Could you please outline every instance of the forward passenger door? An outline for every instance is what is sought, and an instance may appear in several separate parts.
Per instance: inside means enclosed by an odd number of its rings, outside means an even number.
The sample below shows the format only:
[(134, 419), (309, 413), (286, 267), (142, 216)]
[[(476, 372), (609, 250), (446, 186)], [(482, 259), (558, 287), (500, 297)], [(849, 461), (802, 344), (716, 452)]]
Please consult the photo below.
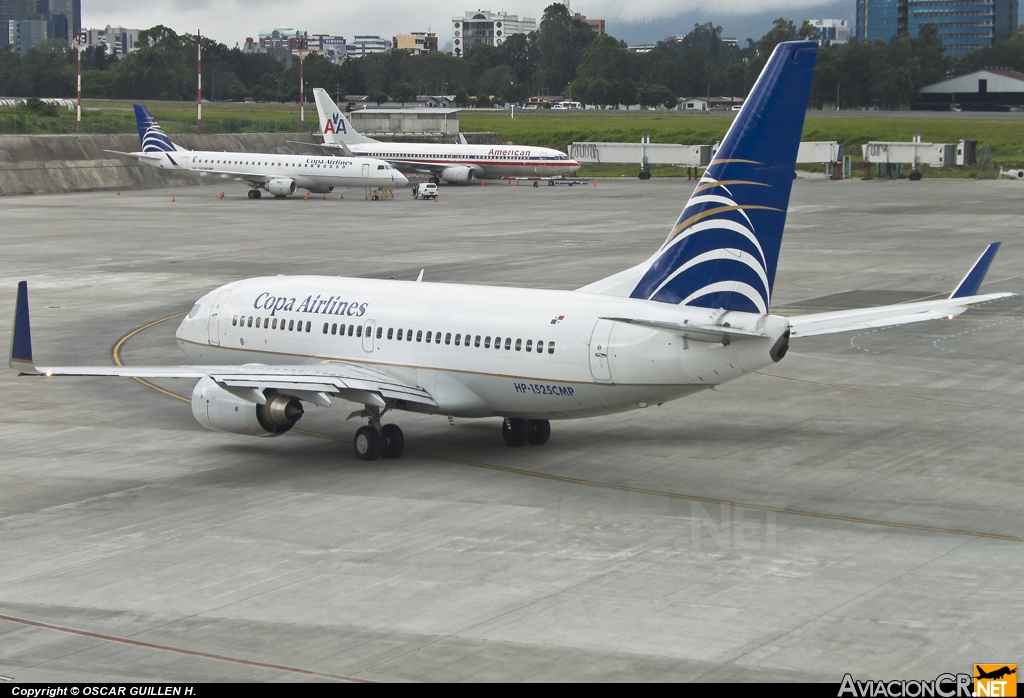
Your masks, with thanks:
[(374, 350), (374, 336), (376, 324), (374, 320), (368, 320), (364, 323), (363, 332), (362, 343), (364, 351), (371, 354)]

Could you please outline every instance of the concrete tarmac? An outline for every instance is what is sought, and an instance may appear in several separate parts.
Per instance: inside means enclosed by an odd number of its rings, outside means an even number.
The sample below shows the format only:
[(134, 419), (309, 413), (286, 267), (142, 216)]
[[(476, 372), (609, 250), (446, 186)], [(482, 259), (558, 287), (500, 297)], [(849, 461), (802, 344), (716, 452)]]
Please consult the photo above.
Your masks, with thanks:
[[(555, 422), (548, 446), (511, 449), (502, 444), (498, 420), (455, 420), (397, 413), (408, 447), (402, 460), (363, 463), (352, 454), (348, 403), (308, 410), (296, 433), (265, 440), (207, 431), (194, 422), (188, 404), (128, 379), (0, 379), (0, 675), (19, 681), (293, 681), (349, 678), (392, 681), (747, 681), (933, 678), (941, 672), (969, 672), (974, 662), (1014, 662), (1024, 657), (1024, 543), (976, 534), (1024, 538), (1024, 379), (1021, 298), (1014, 298), (969, 311), (955, 320), (794, 341), (786, 360), (762, 372), (682, 401), (604, 418)], [(663, 241), (694, 185), (686, 180), (599, 180), (596, 187), (442, 186), (440, 201), (364, 201), (361, 191), (304, 199), (247, 201), (244, 187), (208, 188), (4, 198), (0, 287), (6, 294), (0, 340), (7, 348), (16, 281), (29, 280), (36, 361), (42, 364), (111, 364), (114, 343), (139, 327), (188, 310), (199, 296), (229, 280), (264, 274), (325, 274), (426, 280), (573, 289), (642, 261)], [(775, 287), (773, 312), (797, 314), (947, 295), (990, 241), (1004, 241), (983, 290), (1022, 292), (1024, 186), (1010, 181), (839, 182), (797, 181)], [(172, 319), (136, 333), (119, 350), (124, 363), (180, 363)], [(164, 381), (161, 388), (188, 397), (191, 381)]]

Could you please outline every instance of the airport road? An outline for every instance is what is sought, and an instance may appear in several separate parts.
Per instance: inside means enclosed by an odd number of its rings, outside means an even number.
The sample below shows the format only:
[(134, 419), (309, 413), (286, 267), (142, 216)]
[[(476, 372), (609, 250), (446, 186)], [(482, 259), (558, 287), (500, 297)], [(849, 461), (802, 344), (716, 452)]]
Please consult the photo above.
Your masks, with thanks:
[[(0, 378), (0, 674), (20, 680), (301, 680), (348, 677), (373, 680), (839, 680), (846, 671), (858, 678), (924, 678), (1024, 656), (1024, 543), (907, 526), (1024, 537), (1024, 385), (1022, 303), (1017, 297), (970, 312), (953, 321), (797, 341), (785, 361), (763, 372), (684, 401), (610, 417), (557, 423), (547, 447), (506, 448), (496, 419), (479, 422), (398, 414), (410, 452), (399, 461), (358, 462), (351, 453), (347, 405), (309, 409), (298, 434), (258, 440), (206, 431), (193, 421), (188, 405), (130, 380)], [(3, 198), (0, 342), (7, 348), (16, 281), (29, 279), (37, 362), (110, 364), (113, 344), (138, 327), (187, 310), (196, 298), (224, 281), (260, 274), (326, 274), (413, 278), (424, 267), (427, 280), (571, 289), (639, 262), (661, 243), (693, 186), (685, 180), (601, 181), (594, 187), (442, 187), (440, 202), (414, 202), (404, 189), (394, 201), (371, 203), (349, 190), (345, 198), (247, 201), (242, 187), (187, 189)], [(989, 241), (1005, 241), (983, 290), (1024, 291), (1024, 186), (1008, 181), (841, 182), (797, 181), (773, 299), (775, 312), (805, 312), (901, 301), (950, 291)], [(134, 334), (119, 350), (125, 363), (180, 363), (171, 320)], [(161, 387), (188, 396), (191, 383), (167, 381)]]

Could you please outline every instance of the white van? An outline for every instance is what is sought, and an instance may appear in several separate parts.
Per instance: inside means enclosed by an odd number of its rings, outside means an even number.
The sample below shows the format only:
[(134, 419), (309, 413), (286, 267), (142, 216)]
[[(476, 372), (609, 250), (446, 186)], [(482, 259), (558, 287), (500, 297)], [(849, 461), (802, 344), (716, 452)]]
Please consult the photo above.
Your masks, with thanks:
[(436, 201), (438, 198), (438, 188), (437, 184), (426, 182), (415, 185), (412, 189), (412, 196), (416, 199), (426, 200), (427, 199), (433, 199)]

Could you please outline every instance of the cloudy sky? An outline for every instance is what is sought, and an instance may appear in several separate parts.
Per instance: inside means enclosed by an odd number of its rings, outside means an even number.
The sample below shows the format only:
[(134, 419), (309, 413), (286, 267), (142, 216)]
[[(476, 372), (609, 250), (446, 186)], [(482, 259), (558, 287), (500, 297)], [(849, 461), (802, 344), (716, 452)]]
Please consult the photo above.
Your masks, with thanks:
[[(397, 33), (429, 30), (437, 32), (441, 45), (451, 41), (450, 18), (480, 8), (539, 18), (551, 0), (501, 0), (495, 3), (476, 0), (315, 0), (167, 0), (158, 3), (135, 0), (83, 0), (83, 26), (89, 28), (110, 25), (143, 28), (162, 23), (181, 33), (199, 30), (231, 47), (263, 29), (286, 25), (314, 33), (329, 33), (349, 37), (358, 34), (374, 34), (390, 37)], [(635, 2), (604, 0), (572, 0), (571, 8), (588, 16), (606, 19), (608, 32), (631, 43), (651, 41), (687, 31), (696, 22), (713, 21), (724, 27), (726, 36), (759, 37), (779, 15), (798, 21), (814, 17), (852, 18), (855, 0), (717, 0), (647, 0)]]

